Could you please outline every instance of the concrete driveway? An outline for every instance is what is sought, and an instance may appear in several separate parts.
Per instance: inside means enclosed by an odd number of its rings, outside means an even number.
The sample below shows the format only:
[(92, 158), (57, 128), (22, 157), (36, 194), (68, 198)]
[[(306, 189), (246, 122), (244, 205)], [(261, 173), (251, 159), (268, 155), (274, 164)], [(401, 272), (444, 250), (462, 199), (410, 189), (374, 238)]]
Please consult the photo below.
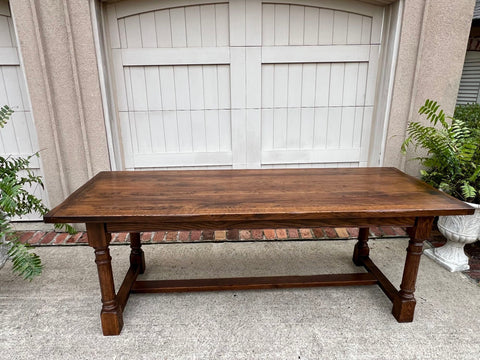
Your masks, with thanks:
[[(416, 291), (417, 305), (414, 323), (398, 324), (391, 314), (391, 303), (377, 286), (163, 294), (133, 294), (124, 312), (124, 329), (119, 337), (102, 337), (99, 317), (100, 295), (93, 252), (90, 247), (41, 247), (36, 249), (46, 267), (41, 277), (29, 283), (11, 274), (9, 263), (0, 273), (0, 359), (340, 359), (478, 359), (480, 352), (480, 288), (462, 273), (450, 273), (422, 256)], [(288, 275), (361, 271), (350, 262), (355, 241), (305, 241), (241, 243), (174, 244), (144, 245), (147, 263), (145, 278), (165, 279), (169, 278)], [(371, 257), (397, 287), (400, 283), (407, 239), (371, 240)], [(127, 268), (129, 246), (111, 246), (117, 289)]]

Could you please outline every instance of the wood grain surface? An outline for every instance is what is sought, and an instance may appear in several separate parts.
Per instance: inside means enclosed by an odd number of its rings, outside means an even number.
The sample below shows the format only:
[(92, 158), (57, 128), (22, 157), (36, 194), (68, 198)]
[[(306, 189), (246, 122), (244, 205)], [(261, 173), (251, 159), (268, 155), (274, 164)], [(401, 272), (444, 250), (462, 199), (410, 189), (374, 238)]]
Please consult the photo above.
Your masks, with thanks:
[(285, 221), (299, 219), (348, 219), (409, 217), (466, 214), (473, 214), (473, 208), (394, 168), (347, 168), (341, 169), (218, 170), (188, 171), (101, 172), (89, 181), (44, 217), (45, 222), (101, 222), (105, 223), (158, 221), (168, 223), (240, 221)]

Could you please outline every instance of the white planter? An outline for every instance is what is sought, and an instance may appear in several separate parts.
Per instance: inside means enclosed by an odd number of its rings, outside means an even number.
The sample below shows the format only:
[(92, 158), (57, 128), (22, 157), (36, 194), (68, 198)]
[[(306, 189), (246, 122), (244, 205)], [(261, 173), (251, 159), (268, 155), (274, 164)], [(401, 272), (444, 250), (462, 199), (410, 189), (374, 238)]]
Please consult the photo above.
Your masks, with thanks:
[(470, 243), (480, 240), (480, 205), (467, 203), (476, 209), (474, 215), (440, 216), (437, 224), (439, 231), (447, 238), (447, 243), (442, 247), (424, 250), (424, 254), (452, 272), (469, 270), (468, 259), (464, 252), (464, 245)]

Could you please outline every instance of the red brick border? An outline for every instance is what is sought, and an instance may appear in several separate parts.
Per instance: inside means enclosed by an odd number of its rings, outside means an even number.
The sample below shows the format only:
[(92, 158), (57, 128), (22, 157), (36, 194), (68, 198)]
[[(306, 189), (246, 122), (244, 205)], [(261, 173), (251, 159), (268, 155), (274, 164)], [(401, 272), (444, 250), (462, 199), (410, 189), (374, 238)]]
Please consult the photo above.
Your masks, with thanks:
[[(301, 229), (282, 229), (226, 230), (219, 230), (164, 232), (147, 232), (143, 233), (141, 238), (143, 243), (165, 243), (210, 242), (239, 241), (287, 240), (352, 239), (358, 237), (358, 229), (354, 228), (303, 228)], [(20, 242), (36, 246), (67, 245), (84, 245), (88, 243), (86, 232), (79, 232), (73, 235), (63, 233), (36, 231), (17, 232), (18, 238)], [(405, 237), (407, 232), (402, 228), (384, 227), (380, 228), (376, 227), (371, 230), (370, 234), (372, 238), (386, 238)], [(129, 237), (128, 233), (114, 233), (112, 236), (112, 244), (129, 244)]]

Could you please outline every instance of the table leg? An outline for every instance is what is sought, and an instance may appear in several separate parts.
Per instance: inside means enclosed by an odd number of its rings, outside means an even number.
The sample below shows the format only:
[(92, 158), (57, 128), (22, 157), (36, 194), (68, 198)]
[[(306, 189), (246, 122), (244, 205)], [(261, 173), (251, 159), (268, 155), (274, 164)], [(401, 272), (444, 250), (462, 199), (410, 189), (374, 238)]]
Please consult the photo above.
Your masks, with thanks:
[(362, 266), (363, 264), (363, 259), (361, 258), (365, 258), (369, 256), (369, 249), (370, 251), (368, 244), (369, 228), (360, 228), (359, 231), (358, 240), (354, 248), (353, 261), (357, 266)]
[(412, 322), (413, 320), (416, 301), (414, 295), (416, 280), (419, 266), (420, 258), (422, 254), (423, 242), (429, 238), (433, 222), (434, 217), (418, 217), (415, 226), (408, 231), (410, 237), (404, 269), (403, 276), (398, 295), (394, 298), (392, 313), (398, 322)]
[(139, 266), (139, 274), (143, 274), (145, 270), (145, 262), (144, 253), (142, 249), (141, 248), (141, 244), (140, 233), (136, 232), (137, 233), (130, 233), (130, 245), (131, 249), (130, 258), (130, 264)]
[(95, 249), (95, 261), (97, 265), (102, 301), (101, 319), (103, 335), (116, 335), (120, 334), (123, 324), (123, 316), (121, 308), (117, 301), (111, 264), (111, 258), (108, 247), (111, 239), (111, 235), (105, 232), (105, 224), (90, 223), (86, 223), (89, 245)]

